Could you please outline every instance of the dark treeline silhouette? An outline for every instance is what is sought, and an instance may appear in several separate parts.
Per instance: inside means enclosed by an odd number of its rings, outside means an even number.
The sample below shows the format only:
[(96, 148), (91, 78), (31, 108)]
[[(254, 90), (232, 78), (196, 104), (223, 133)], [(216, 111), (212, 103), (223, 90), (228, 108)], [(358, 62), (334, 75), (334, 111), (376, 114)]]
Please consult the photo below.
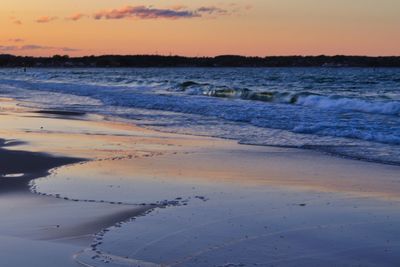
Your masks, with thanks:
[(212, 57), (193, 57), (171, 56), (147, 55), (113, 55), (95, 56), (73, 57), (56, 55), (52, 57), (26, 57), (10, 55), (0, 55), (0, 67), (400, 67), (400, 56), (386, 57), (350, 56), (280, 56), (258, 57), (248, 57), (232, 55), (227, 55)]

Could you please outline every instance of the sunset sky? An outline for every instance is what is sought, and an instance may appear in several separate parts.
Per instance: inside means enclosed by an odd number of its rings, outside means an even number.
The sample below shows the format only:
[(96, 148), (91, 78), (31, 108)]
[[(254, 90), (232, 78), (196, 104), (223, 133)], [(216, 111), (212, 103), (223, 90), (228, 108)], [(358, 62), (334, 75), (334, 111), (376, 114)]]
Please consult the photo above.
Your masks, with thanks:
[(175, 54), (191, 56), (210, 56), (222, 54), (234, 54), (264, 56), (271, 55), (317, 55), (321, 54), (392, 55), (400, 55), (400, 0), (394, 0), (221, 0), (215, 1), (203, 0), (53, 0), (6, 0), (1, 2), (0, 13), (0, 54), (39, 55), (67, 54), (71, 56), (109, 54)]

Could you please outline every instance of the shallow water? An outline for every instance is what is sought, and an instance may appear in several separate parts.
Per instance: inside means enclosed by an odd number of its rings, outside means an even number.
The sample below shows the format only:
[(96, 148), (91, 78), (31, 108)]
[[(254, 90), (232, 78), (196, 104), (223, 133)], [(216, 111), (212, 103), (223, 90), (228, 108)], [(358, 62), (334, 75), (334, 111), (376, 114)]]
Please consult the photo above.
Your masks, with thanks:
[(314, 68), (262, 68), (258, 69), (224, 68), (202, 68), (196, 69), (178, 68), (150, 69), (30, 69), (26, 74), (18, 69), (0, 69), (0, 95), (32, 101), (34, 106), (48, 108), (58, 108), (104, 114), (126, 119), (165, 131), (207, 135), (235, 139), (248, 144), (287, 146), (311, 148), (349, 157), (395, 164), (400, 164), (400, 69)]
[(191, 199), (187, 206), (169, 207), (165, 209), (158, 209), (145, 216), (136, 218), (130, 222), (119, 224), (98, 235), (93, 244), (93, 249), (88, 249), (77, 258), (94, 266), (396, 266), (400, 261), (400, 243), (396, 236), (400, 235), (398, 225), (400, 218), (393, 213), (396, 207), (374, 201), (352, 198), (348, 199), (328, 194), (290, 192), (272, 188), (239, 188), (214, 185), (213, 189), (207, 191), (208, 200)]
[[(115, 225), (96, 235), (91, 247), (77, 255), (77, 261), (94, 266), (300, 266), (396, 266), (400, 261), (399, 202), (389, 197), (384, 200), (369, 194), (365, 184), (369, 175), (374, 177), (380, 174), (384, 178), (385, 166), (348, 160), (334, 159), (336, 172), (332, 172), (328, 156), (308, 158), (307, 171), (296, 167), (296, 162), (308, 156), (303, 153), (292, 159), (294, 151), (286, 152), (276, 148), (265, 153), (255, 150), (250, 155), (244, 151), (228, 150), (222, 154), (197, 151), (195, 155), (180, 155), (175, 161), (165, 154), (149, 158), (147, 164), (139, 158), (90, 162), (59, 169), (50, 176), (35, 181), (35, 190), (63, 198), (91, 201), (134, 204), (145, 203), (166, 204), (166, 208), (156, 208), (149, 213)], [(257, 178), (248, 169), (255, 156), (261, 161), (273, 161), (282, 168), (281, 172), (285, 175), (284, 169), (294, 168), (298, 176), (310, 177), (314, 173), (321, 179), (326, 179), (315, 166), (320, 166), (326, 175), (337, 176), (338, 184), (343, 175), (356, 176), (359, 183), (349, 183), (347, 190), (365, 191), (366, 195), (360, 197), (357, 192), (337, 191), (329, 192), (310, 187), (296, 187), (292, 177), (287, 176), (288, 186), (273, 186), (265, 182), (277, 173), (273, 169), (260, 171)], [(392, 166), (391, 176), (381, 179), (380, 184), (393, 181), (392, 188), (398, 185), (394, 172), (398, 167)], [(232, 166), (229, 157), (236, 159), (242, 154), (242, 161), (236, 163), (243, 173)], [(285, 157), (291, 163), (287, 166), (282, 162)], [(369, 168), (377, 168), (377, 174), (372, 174)], [(274, 156), (283, 159), (274, 161)], [(158, 167), (149, 168), (151, 163)], [(235, 178), (241, 177), (240, 184)], [(226, 175), (229, 179), (220, 179)], [(220, 169), (227, 169), (222, 174)], [(333, 183), (327, 179), (326, 184)], [(209, 161), (218, 162), (212, 165)], [(197, 174), (200, 178), (192, 177)], [(204, 174), (202, 169), (210, 176)]]
[(260, 147), (238, 145), (232, 142), (187, 136), (186, 145), (179, 145), (184, 136), (164, 135), (151, 138), (142, 136), (120, 136), (112, 141), (104, 135), (104, 149), (112, 156), (98, 157), (99, 147), (94, 145), (96, 159), (83, 164), (64, 167), (55, 171), (52, 176), (34, 180), (34, 190), (69, 200), (92, 202), (111, 202), (115, 204), (156, 204), (150, 213), (119, 223), (98, 233), (90, 247), (77, 255), (76, 261), (93, 266), (247, 266), (397, 266), (400, 261), (399, 218), (398, 183), (397, 175), (400, 167), (340, 159), (317, 153), (295, 149)]

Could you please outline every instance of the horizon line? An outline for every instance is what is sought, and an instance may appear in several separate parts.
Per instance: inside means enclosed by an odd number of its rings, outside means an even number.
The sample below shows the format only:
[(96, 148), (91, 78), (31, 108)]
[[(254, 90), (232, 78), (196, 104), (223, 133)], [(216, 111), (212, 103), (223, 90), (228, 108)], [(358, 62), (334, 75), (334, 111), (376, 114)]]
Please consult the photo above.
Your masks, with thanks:
[(238, 54), (220, 54), (212, 56), (208, 56), (204, 55), (202, 56), (198, 55), (194, 56), (190, 56), (175, 54), (114, 54), (103, 54), (95, 55), (93, 54), (89, 55), (75, 56), (71, 56), (67, 54), (55, 54), (47, 56), (22, 55), (20, 55), (6, 53), (1, 53), (0, 56), (26, 57), (37, 58), (50, 58), (59, 56), (60, 57), (76, 58), (93, 57), (105, 57), (109, 56), (122, 57), (169, 57), (194, 58), (207, 58), (230, 57), (255, 58), (283, 57), (354, 57), (377, 58), (383, 58), (400, 57), (400, 55), (373, 55), (351, 54), (336, 54), (332, 55), (326, 54), (316, 54), (318, 55), (304, 54), (280, 55), (279, 54), (273, 55), (267, 55), (263, 56), (259, 55), (257, 56)]

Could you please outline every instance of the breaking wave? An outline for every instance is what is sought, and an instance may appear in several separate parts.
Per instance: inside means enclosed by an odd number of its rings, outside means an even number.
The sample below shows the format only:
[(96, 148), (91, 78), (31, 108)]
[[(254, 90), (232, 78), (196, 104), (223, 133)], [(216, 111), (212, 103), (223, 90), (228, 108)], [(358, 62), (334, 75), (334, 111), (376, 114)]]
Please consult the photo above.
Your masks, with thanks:
[(383, 100), (379, 101), (370, 101), (362, 99), (343, 97), (336, 95), (322, 95), (315, 93), (306, 91), (300, 92), (257, 91), (253, 91), (248, 89), (234, 89), (227, 87), (214, 87), (207, 84), (203, 84), (191, 81), (187, 81), (180, 84), (179, 88), (189, 94), (194, 94), (225, 98), (234, 98), (275, 103), (291, 104), (324, 109), (333, 109), (341, 111), (351, 111), (389, 115), (400, 115), (400, 101)]

